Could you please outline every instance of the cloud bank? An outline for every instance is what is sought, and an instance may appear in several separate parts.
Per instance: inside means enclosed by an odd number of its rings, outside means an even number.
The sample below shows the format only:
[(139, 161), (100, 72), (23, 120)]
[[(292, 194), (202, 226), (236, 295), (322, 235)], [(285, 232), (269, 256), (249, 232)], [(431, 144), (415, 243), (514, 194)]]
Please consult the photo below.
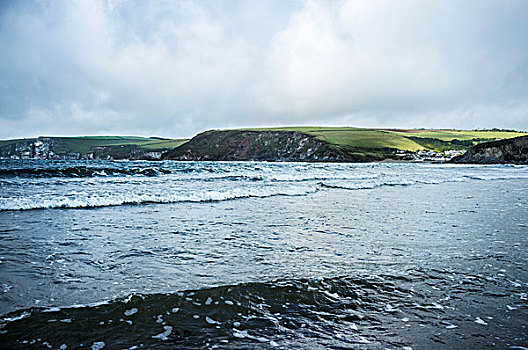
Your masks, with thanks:
[(124, 134), (188, 137), (204, 129), (255, 126), (292, 125), (337, 125), (387, 127), (477, 128), (490, 127), (528, 129), (528, 2), (522, 0), (370, 1), (109, 1), (98, 0), (80, 1), (5, 1), (0, 8), (0, 139), (41, 135)]

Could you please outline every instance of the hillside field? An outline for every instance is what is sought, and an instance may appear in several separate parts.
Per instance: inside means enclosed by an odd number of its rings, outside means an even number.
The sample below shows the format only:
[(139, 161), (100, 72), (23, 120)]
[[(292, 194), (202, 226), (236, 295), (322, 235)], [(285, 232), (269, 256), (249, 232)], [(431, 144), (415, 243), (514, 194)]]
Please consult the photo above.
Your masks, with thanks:
[[(421, 150), (430, 150), (439, 152), (449, 150), (465, 150), (471, 146), (484, 142), (500, 139), (507, 139), (528, 134), (523, 132), (499, 130), (462, 130), (400, 129), (377, 129), (346, 127), (306, 127), (247, 128), (231, 130), (232, 131), (293, 131), (315, 136), (315, 138), (330, 144), (332, 148), (356, 157), (365, 156), (380, 159), (388, 157), (396, 150), (415, 152)], [(153, 137), (123, 136), (81, 136), (77, 137), (50, 137), (54, 141), (53, 151), (57, 153), (79, 153), (85, 156), (93, 146), (102, 146), (135, 145), (146, 151), (161, 151), (173, 149), (189, 141), (188, 139), (168, 139)], [(36, 141), (36, 137), (32, 139), (17, 139), (0, 141), (0, 147), (27, 141)], [(199, 135), (212, 133), (230, 131), (230, 130), (209, 130)]]
[(316, 136), (319, 139), (344, 148), (353, 149), (395, 149), (409, 151), (428, 150), (441, 151), (453, 149), (464, 150), (473, 145), (478, 143), (500, 139), (506, 139), (526, 135), (527, 133), (512, 131), (482, 130), (451, 130), (407, 129), (375, 129), (344, 127), (280, 127), (276, 128), (257, 128), (241, 129), (239, 130), (260, 131), (270, 131), (277, 130), (302, 132)]
[[(100, 146), (131, 145), (136, 145), (140, 148), (146, 150), (153, 150), (172, 149), (188, 141), (184, 139), (166, 139), (151, 137), (121, 136), (81, 136), (77, 137), (49, 137), (55, 141), (54, 153), (80, 153), (84, 156), (89, 151), (91, 147)], [(11, 140), (0, 141), (0, 147), (23, 141), (34, 141), (37, 139), (15, 139)]]

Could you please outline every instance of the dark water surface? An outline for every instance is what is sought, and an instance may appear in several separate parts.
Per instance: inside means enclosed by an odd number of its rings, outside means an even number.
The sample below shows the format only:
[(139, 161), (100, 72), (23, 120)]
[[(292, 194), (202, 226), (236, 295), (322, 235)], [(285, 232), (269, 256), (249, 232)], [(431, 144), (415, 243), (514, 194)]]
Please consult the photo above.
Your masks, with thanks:
[(135, 348), (246, 349), (251, 348), (414, 349), (528, 349), (528, 167), (405, 164), (192, 163), (160, 162), (78, 162), (0, 161), (0, 316), (0, 348), (89, 348), (120, 349)]

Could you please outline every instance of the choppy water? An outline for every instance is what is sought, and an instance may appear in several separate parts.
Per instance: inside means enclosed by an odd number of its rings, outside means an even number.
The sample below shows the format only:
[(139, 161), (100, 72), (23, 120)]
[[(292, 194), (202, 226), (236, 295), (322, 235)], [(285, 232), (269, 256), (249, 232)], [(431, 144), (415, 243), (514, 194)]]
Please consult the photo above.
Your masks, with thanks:
[(340, 164), (181, 162), (101, 162), (0, 161), (0, 348), (38, 347), (137, 348), (408, 348), (528, 348), (528, 250), (528, 166), (461, 166), (418, 164)]

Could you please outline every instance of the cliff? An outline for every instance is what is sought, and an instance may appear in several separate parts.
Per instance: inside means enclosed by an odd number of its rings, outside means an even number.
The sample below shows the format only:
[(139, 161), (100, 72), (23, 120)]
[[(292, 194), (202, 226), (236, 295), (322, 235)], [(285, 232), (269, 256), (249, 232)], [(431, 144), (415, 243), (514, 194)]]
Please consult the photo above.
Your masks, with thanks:
[(166, 139), (150, 137), (118, 136), (88, 136), (84, 137), (42, 137), (27, 139), (19, 139), (0, 141), (0, 159), (45, 159), (58, 160), (99, 159), (110, 160), (114, 159), (147, 160), (159, 160), (163, 152), (171, 149), (187, 141), (179, 139)]
[(273, 130), (267, 131), (235, 130), (210, 131), (199, 134), (186, 143), (162, 155), (162, 159), (181, 160), (208, 161), (302, 161), (325, 162), (370, 161), (383, 159), (384, 156), (354, 152), (319, 139), (314, 136), (302, 132)]
[[(186, 160), (235, 160), (296, 161), (321, 162), (352, 162), (377, 161), (388, 159), (426, 161), (445, 161), (463, 152), (470, 146), (485, 141), (525, 136), (525, 133), (507, 130), (372, 129), (348, 127), (323, 127), (304, 126), (300, 127), (285, 127), (206, 131), (197, 135), (188, 143), (188, 139), (167, 139), (154, 137), (118, 136), (43, 137), (27, 139), (0, 140), (0, 159), (127, 159), (134, 160), (139, 159), (154, 160), (163, 159)], [(487, 155), (487, 162), (522, 162), (522, 160), (511, 160), (495, 155)], [(479, 159), (466, 161), (481, 162)]]
[(145, 150), (140, 148), (136, 145), (114, 145), (112, 146), (96, 146), (92, 147), (86, 155), (86, 159), (107, 160), (158, 160), (161, 158), (162, 152), (161, 150)]
[(58, 145), (57, 140), (49, 137), (39, 137), (35, 139), (14, 140), (11, 142), (0, 146), (0, 159), (75, 159), (79, 159), (83, 156), (78, 152), (54, 152)]
[(459, 163), (469, 163), (484, 164), (503, 163), (524, 164), (528, 164), (528, 135), (504, 140), (502, 140), (482, 143), (469, 148), (465, 154), (455, 157), (450, 162)]

